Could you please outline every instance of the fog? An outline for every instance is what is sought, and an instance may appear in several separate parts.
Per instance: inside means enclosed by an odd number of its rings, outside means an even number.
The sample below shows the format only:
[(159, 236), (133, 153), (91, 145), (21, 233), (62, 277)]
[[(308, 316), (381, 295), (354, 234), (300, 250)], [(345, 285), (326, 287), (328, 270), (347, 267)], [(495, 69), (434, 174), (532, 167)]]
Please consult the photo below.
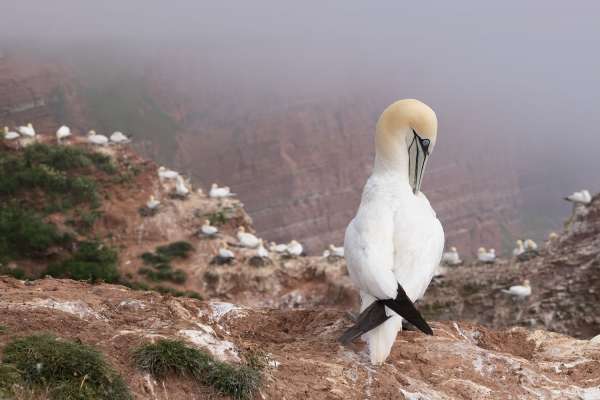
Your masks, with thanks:
[(6, 49), (25, 48), (48, 56), (86, 63), (119, 66), (134, 73), (157, 63), (168, 70), (171, 58), (187, 58), (190, 64), (187, 76), (177, 76), (193, 84), (197, 74), (211, 81), (226, 93), (260, 97), (264, 93), (282, 93), (295, 96), (335, 96), (341, 93), (359, 96), (363, 93), (381, 93), (382, 103), (401, 97), (415, 97), (428, 102), (438, 113), (440, 124), (440, 145), (459, 136), (468, 149), (469, 137), (490, 138), (489, 152), (494, 152), (494, 143), (507, 142), (514, 149), (523, 185), (547, 185), (550, 196), (552, 186), (560, 184), (560, 191), (577, 190), (586, 184), (594, 192), (600, 189), (598, 148), (600, 144), (600, 96), (600, 23), (600, 2), (582, 1), (572, 3), (540, 1), (507, 1), (495, 4), (487, 2), (313, 1), (292, 2), (272, 1), (233, 2), (125, 0), (120, 1), (44, 0), (1, 0), (0, 44)]

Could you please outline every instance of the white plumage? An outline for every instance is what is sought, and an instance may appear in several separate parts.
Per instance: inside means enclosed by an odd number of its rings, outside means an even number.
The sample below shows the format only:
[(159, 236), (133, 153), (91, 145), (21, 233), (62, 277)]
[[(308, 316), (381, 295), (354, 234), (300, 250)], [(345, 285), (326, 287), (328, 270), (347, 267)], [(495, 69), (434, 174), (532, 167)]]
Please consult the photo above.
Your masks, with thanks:
[(161, 181), (165, 179), (169, 180), (174, 179), (176, 179), (179, 175), (179, 173), (175, 171), (171, 170), (168, 169), (163, 166), (161, 166), (158, 170), (158, 174), (159, 178)]
[(32, 124), (28, 123), (26, 126), (22, 126), (18, 127), (18, 131), (21, 135), (25, 137), (34, 138), (36, 135), (35, 129), (34, 129)]
[(234, 194), (230, 192), (230, 188), (228, 187), (220, 187), (215, 183), (213, 183), (209, 192), (209, 197), (214, 198), (224, 198), (233, 196)]
[(588, 190), (583, 190), (581, 191), (575, 192), (567, 197), (566, 196), (565, 200), (570, 201), (576, 204), (583, 204), (585, 205), (590, 203), (591, 201), (591, 196)]
[(123, 134), (123, 133), (119, 131), (115, 131), (110, 137), (110, 141), (116, 144), (128, 143), (130, 141), (128, 137)]
[(258, 257), (265, 258), (269, 258), (269, 254), (268, 250), (264, 247), (262, 238), (259, 241), (259, 245), (256, 252)]
[(224, 260), (228, 260), (233, 259), (235, 258), (235, 254), (230, 250), (229, 250), (227, 246), (224, 242), (220, 248), (219, 247), (218, 253), (219, 257)]
[(531, 239), (526, 239), (524, 243), (524, 247), (525, 251), (537, 251), (538, 249), (538, 245)]
[(8, 127), (5, 126), (4, 129), (4, 139), (9, 140), (14, 140), (19, 138), (20, 136), (17, 132), (13, 131), (9, 131)]
[(516, 246), (513, 250), (513, 256), (517, 257), (525, 252), (525, 248), (522, 239), (521, 241), (520, 239), (516, 241)]
[(446, 252), (443, 253), (442, 258), (442, 263), (449, 265), (458, 265), (462, 263), (462, 261), (456, 248), (457, 247), (452, 247), (451, 246), (450, 251)]
[(190, 192), (190, 191), (183, 179), (180, 175), (177, 175), (176, 180), (176, 194), (183, 197), (187, 196)]
[(201, 226), (200, 233), (205, 236), (213, 236), (217, 234), (218, 232), (218, 228), (214, 226), (211, 225), (209, 220), (205, 220), (203, 225)]
[(258, 238), (254, 235), (245, 231), (245, 229), (242, 225), (238, 228), (237, 237), (239, 242), (242, 247), (251, 248), (255, 248), (259, 246), (260, 242)]
[(287, 244), (287, 248), (286, 250), (287, 254), (288, 254), (295, 257), (302, 255), (303, 251), (303, 246), (298, 241), (294, 240), (292, 240)]
[(339, 257), (343, 258), (344, 256), (344, 248), (342, 247), (337, 247), (332, 244), (330, 244), (329, 247), (330, 255), (331, 255), (335, 257)]
[(160, 203), (152, 194), (146, 204), (147, 208), (151, 210), (157, 209), (161, 203)]
[(530, 296), (532, 291), (531, 288), (529, 280), (525, 280), (523, 284), (524, 285), (519, 285), (511, 286), (508, 290), (504, 289), (502, 290), (503, 292), (519, 298), (524, 298)]
[(322, 257), (324, 258), (328, 258), (331, 254), (330, 250), (326, 250), (322, 253)]
[(56, 132), (56, 134), (57, 142), (61, 144), (62, 140), (70, 136), (71, 136), (71, 131), (69, 127), (64, 125), (62, 125)]
[(95, 134), (97, 133), (93, 130), (92, 130), (88, 132), (88, 134), (87, 139), (89, 143), (91, 143), (95, 145), (101, 145), (103, 146), (107, 144), (109, 140), (108, 139), (105, 135)]
[(286, 253), (287, 251), (287, 244), (276, 244), (275, 242), (271, 242), (269, 248), (272, 252), (279, 253), (279, 254)]
[(488, 252), (485, 248), (482, 247), (478, 249), (478, 254), (477, 256), (479, 261), (485, 263), (492, 264), (490, 263), (495, 263), (496, 259), (495, 249), (491, 248)]
[[(347, 228), (344, 243), (346, 261), (351, 279), (360, 290), (362, 312), (376, 300), (396, 298), (399, 284), (403, 287), (410, 300), (414, 302), (424, 294), (440, 262), (444, 246), (444, 233), (440, 222), (426, 197), (420, 190), (421, 181), (427, 155), (434, 149), (437, 133), (437, 120), (433, 111), (427, 105), (415, 100), (402, 100), (393, 104), (383, 112), (377, 124), (376, 135), (376, 156), (373, 171), (364, 188), (358, 212)], [(362, 336), (368, 341), (370, 357), (373, 364), (382, 364), (389, 354), (398, 332), (402, 329), (402, 318), (386, 306), (386, 312), (391, 318)]]

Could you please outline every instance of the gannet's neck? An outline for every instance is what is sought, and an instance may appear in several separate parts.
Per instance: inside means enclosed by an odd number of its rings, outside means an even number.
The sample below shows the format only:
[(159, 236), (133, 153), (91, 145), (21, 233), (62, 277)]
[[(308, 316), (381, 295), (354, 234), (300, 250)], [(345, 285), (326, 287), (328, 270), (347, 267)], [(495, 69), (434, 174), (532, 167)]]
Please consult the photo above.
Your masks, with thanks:
[(388, 177), (393, 179), (399, 183), (409, 183), (409, 156), (406, 138), (406, 132), (399, 132), (394, 134), (386, 133), (379, 131), (376, 135), (376, 155), (372, 175), (380, 177)]

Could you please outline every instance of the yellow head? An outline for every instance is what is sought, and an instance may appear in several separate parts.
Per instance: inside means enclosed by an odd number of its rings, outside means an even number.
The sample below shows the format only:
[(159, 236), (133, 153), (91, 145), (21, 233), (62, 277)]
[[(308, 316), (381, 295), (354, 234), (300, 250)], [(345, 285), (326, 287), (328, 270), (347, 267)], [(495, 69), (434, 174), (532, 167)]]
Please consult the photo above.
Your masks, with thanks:
[(437, 138), (437, 128), (438, 124), (435, 112), (427, 105), (417, 100), (412, 99), (398, 100), (386, 108), (378, 120), (376, 130), (376, 148), (378, 159), (388, 168), (396, 169), (401, 168), (408, 169), (409, 182), (415, 194), (419, 192), (427, 159), (434, 149)]
[(478, 250), (478, 252), (479, 254), (487, 252), (486, 251), (484, 247), (480, 247)]

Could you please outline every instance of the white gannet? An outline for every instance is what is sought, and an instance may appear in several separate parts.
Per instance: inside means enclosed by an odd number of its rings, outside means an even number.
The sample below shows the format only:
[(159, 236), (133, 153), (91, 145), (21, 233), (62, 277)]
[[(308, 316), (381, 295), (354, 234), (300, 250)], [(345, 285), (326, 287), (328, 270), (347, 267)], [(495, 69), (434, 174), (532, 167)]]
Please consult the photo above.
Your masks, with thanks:
[(218, 256), (221, 260), (226, 262), (235, 258), (235, 257), (234, 253), (230, 250), (229, 249), (227, 243), (223, 242), (220, 247), (218, 251)]
[(179, 196), (185, 197), (186, 196), (190, 193), (190, 189), (187, 187), (185, 182), (181, 175), (177, 175), (176, 180), (176, 194)]
[(516, 241), (516, 246), (513, 250), (513, 256), (517, 257), (525, 252), (525, 248), (522, 239), (521, 241), (520, 239)]
[(344, 241), (345, 255), (351, 280), (360, 289), (361, 301), (361, 313), (356, 324), (344, 333), (340, 340), (345, 343), (363, 334), (368, 342), (371, 363), (382, 364), (389, 354), (398, 332), (402, 329), (402, 316), (427, 334), (434, 333), (412, 303), (423, 295), (431, 281), (440, 262), (444, 246), (444, 234), (442, 226), (425, 195), (421, 191), (421, 183), (427, 160), (435, 146), (437, 135), (437, 118), (432, 109), (419, 101), (410, 99), (395, 102), (384, 111), (377, 122), (375, 138), (376, 155), (373, 170), (364, 188), (358, 212), (347, 228)]
[(286, 253), (291, 256), (297, 257), (298, 256), (302, 255), (303, 251), (303, 246), (298, 241), (294, 240), (291, 240), (287, 245)]
[(277, 244), (274, 242), (270, 242), (270, 243), (269, 247), (270, 251), (281, 254), (287, 252), (287, 244)]
[(343, 258), (344, 256), (344, 248), (342, 247), (337, 247), (332, 244), (329, 245), (330, 255), (337, 257)]
[(524, 247), (525, 251), (537, 251), (538, 249), (538, 245), (531, 239), (526, 239), (524, 243)]
[(230, 192), (230, 188), (228, 187), (220, 187), (215, 183), (213, 183), (209, 192), (209, 197), (214, 198), (221, 198), (230, 197), (234, 195), (234, 194)]
[(14, 140), (20, 138), (20, 136), (17, 132), (13, 131), (9, 131), (9, 129), (6, 125), (4, 128), (4, 139), (9, 140)]
[(160, 201), (156, 199), (155, 198), (152, 194), (146, 204), (147, 208), (151, 210), (154, 210), (158, 208), (160, 204)]
[(477, 256), (479, 261), (485, 263), (495, 263), (496, 259), (495, 249), (489, 249), (489, 251), (486, 251), (485, 248), (481, 247), (478, 250), (478, 254)]
[(34, 129), (32, 124), (30, 123), (29, 122), (26, 126), (22, 126), (18, 127), (18, 132), (23, 136), (31, 138), (34, 138), (36, 135), (35, 129)]
[(254, 235), (250, 233), (246, 232), (244, 226), (240, 226), (238, 229), (237, 233), (237, 237), (239, 242), (242, 247), (251, 248), (255, 248), (259, 246), (260, 242), (258, 238)]
[(108, 138), (104, 135), (96, 134), (95, 130), (90, 130), (88, 133), (87, 138), (88, 142), (97, 145), (106, 145), (108, 142)]
[(523, 298), (530, 296), (532, 291), (531, 288), (529, 280), (524, 280), (523, 285), (519, 285), (511, 286), (507, 291), (506, 289), (502, 289), (502, 291), (516, 297)]
[(171, 170), (168, 169), (163, 166), (160, 166), (158, 170), (158, 175), (160, 180), (167, 179), (176, 179), (179, 175), (179, 173), (175, 171)]
[(329, 258), (327, 257), (331, 256), (331, 251), (329, 250), (325, 250), (322, 254), (322, 258)]
[(463, 262), (462, 261), (456, 248), (456, 247), (452, 246), (448, 252), (444, 252), (442, 256), (442, 263), (452, 266), (461, 264)]
[(576, 192), (575, 192), (564, 199), (571, 202), (572, 202), (576, 204), (583, 204), (585, 205), (590, 203), (591, 201), (591, 196), (588, 190), (584, 190)]
[(110, 140), (112, 143), (119, 144), (126, 143), (130, 142), (130, 139), (121, 132), (120, 131), (116, 131), (110, 136)]
[(62, 141), (64, 139), (70, 136), (71, 136), (71, 131), (69, 127), (64, 125), (62, 125), (56, 132), (57, 143), (60, 144)]
[(203, 225), (202, 225), (199, 233), (203, 234), (202, 235), (210, 237), (216, 235), (218, 232), (218, 228), (214, 226), (211, 225), (209, 220), (205, 220)]
[(256, 252), (258, 257), (263, 258), (269, 258), (269, 254), (268, 250), (264, 247), (263, 243), (263, 239), (259, 239), (259, 245)]
[(552, 231), (551, 231), (548, 236), (548, 241), (553, 241), (559, 238), (559, 236), (556, 232)]

